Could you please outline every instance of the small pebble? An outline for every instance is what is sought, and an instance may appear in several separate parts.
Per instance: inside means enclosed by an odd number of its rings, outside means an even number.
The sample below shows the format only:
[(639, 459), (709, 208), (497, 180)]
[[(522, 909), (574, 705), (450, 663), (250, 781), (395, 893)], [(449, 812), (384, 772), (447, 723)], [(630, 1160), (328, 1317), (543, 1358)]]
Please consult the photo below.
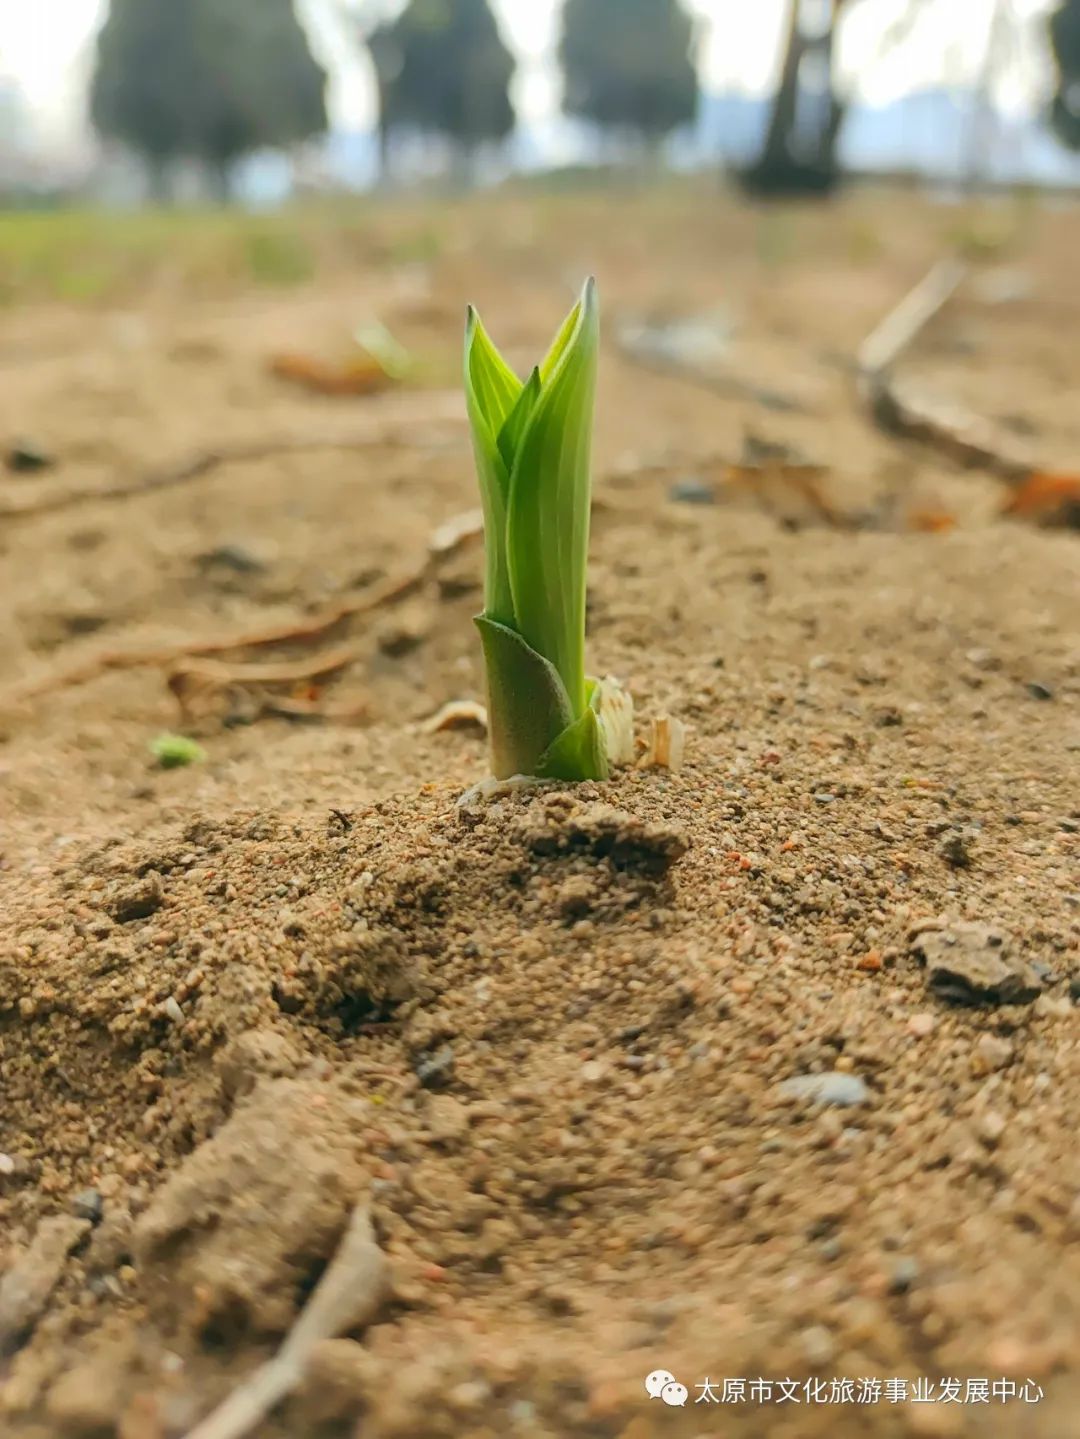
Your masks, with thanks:
[(446, 1046), (433, 1055), (419, 1062), (413, 1071), (423, 1087), (436, 1087), (449, 1081), (454, 1071), (454, 1055), (451, 1046)]
[(1071, 1017), (1073, 1007), (1071, 999), (1061, 996), (1043, 994), (1038, 998), (1033, 1006), (1033, 1012), (1042, 1017), (1063, 1019)]
[(908, 1019), (906, 1027), (908, 1033), (917, 1038), (926, 1038), (934, 1031), (937, 1022), (935, 1015), (928, 1013), (917, 1013)]
[(971, 1066), (976, 1075), (995, 1072), (1004, 1068), (1011, 1062), (1014, 1056), (1014, 1047), (1010, 1041), (995, 1035), (987, 1033), (980, 1036), (973, 1048)]
[(180, 1025), (184, 1023), (184, 1016), (182, 1008), (174, 996), (169, 996), (162, 1002), (162, 1013), (175, 1024)]
[(824, 1366), (830, 1363), (836, 1353), (836, 1345), (833, 1336), (828, 1329), (821, 1325), (814, 1325), (804, 1330), (800, 1338), (803, 1353), (808, 1364), (815, 1367)]
[(676, 480), (670, 487), (668, 493), (669, 499), (677, 503), (700, 505), (710, 505), (716, 502), (713, 487), (692, 475)]
[(1007, 1126), (1007, 1122), (1001, 1114), (993, 1110), (986, 1110), (978, 1116), (975, 1122), (975, 1130), (980, 1140), (989, 1147), (995, 1147), (1003, 1136)]
[(103, 1208), (103, 1198), (99, 1190), (88, 1188), (77, 1193), (73, 1198), (71, 1204), (72, 1212), (79, 1218), (87, 1219), (96, 1224), (102, 1218)]
[(843, 1107), (853, 1106), (866, 1102), (870, 1097), (870, 1091), (862, 1079), (855, 1075), (834, 1071), (821, 1074), (795, 1076), (782, 1081), (778, 1087), (781, 1093), (792, 1097), (809, 1099), (818, 1103)]
[(891, 1293), (896, 1294), (906, 1293), (917, 1281), (919, 1274), (919, 1266), (916, 1260), (910, 1257), (898, 1259), (893, 1267), (889, 1282), (889, 1289)]
[(1053, 700), (1055, 696), (1054, 690), (1049, 686), (1041, 682), (1035, 681), (1027, 683), (1026, 688), (1029, 695), (1036, 700), (1045, 701)]
[(942, 843), (940, 852), (946, 863), (955, 869), (966, 869), (971, 867), (973, 862), (970, 838), (961, 831), (954, 831), (947, 836)]

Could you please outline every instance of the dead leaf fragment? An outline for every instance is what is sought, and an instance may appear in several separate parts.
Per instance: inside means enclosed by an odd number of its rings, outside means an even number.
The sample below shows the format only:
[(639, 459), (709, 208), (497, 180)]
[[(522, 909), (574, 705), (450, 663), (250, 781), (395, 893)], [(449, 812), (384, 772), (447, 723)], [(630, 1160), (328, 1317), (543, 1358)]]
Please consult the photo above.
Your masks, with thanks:
[(463, 700), (449, 702), (441, 707), (439, 711), (424, 723), (424, 730), (428, 733), (437, 733), (449, 730), (458, 730), (472, 728), (487, 732), (487, 712), (484, 706), (475, 701)]
[(271, 357), (268, 363), (270, 374), (319, 394), (339, 396), (369, 395), (387, 387), (392, 381), (383, 367), (370, 356), (353, 359), (337, 365), (300, 353), (281, 353)]
[(614, 676), (607, 676), (598, 683), (598, 710), (601, 723), (605, 735), (608, 757), (611, 764), (616, 767), (633, 764), (635, 757), (635, 743), (633, 730), (634, 710), (632, 697)]
[(685, 726), (682, 721), (672, 716), (663, 715), (651, 721), (649, 736), (643, 752), (637, 760), (636, 768), (643, 769), (661, 768), (676, 772), (682, 768), (685, 745)]
[(956, 516), (946, 511), (933, 509), (915, 509), (908, 516), (909, 527), (916, 532), (931, 534), (940, 533), (945, 533), (955, 528), (957, 523)]
[(1073, 475), (1034, 471), (1014, 491), (1002, 508), (1001, 514), (1012, 517), (1031, 519), (1043, 524), (1059, 524), (1073, 528), (1080, 528), (1080, 475)]
[(429, 541), (429, 553), (434, 558), (445, 558), (456, 552), (463, 545), (470, 540), (479, 537), (483, 531), (483, 512), (477, 508), (456, 515), (435, 529)]

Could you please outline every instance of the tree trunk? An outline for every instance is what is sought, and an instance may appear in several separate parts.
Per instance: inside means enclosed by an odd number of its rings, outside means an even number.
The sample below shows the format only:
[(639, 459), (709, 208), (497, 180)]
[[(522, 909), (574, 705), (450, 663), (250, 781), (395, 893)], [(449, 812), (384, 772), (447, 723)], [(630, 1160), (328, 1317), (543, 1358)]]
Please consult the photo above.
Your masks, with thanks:
[(395, 130), (390, 111), (391, 102), (389, 87), (376, 67), (376, 78), (378, 97), (377, 141), (378, 145), (378, 184), (383, 187), (388, 187), (392, 181), (393, 159), (393, 141)]
[(788, 147), (797, 114), (799, 72), (805, 50), (805, 41), (799, 26), (800, 0), (788, 0), (789, 8), (785, 58), (778, 87), (774, 95), (769, 124), (758, 166), (764, 169), (782, 167), (789, 157)]
[(818, 160), (821, 169), (826, 173), (837, 174), (837, 149), (842, 126), (848, 110), (848, 98), (837, 93), (834, 69), (836, 28), (844, 0), (833, 0), (832, 13), (828, 30), (821, 43), (821, 52), (824, 57), (827, 80), (828, 104), (825, 120), (820, 132)]
[(233, 166), (233, 157), (216, 156), (207, 158), (205, 165), (205, 172), (207, 188), (212, 203), (224, 207), (229, 205), (233, 198), (232, 170)]
[(159, 207), (168, 207), (173, 201), (170, 164), (167, 156), (146, 156), (146, 179), (148, 195), (152, 205)]
[[(832, 0), (827, 28), (820, 35), (808, 36), (801, 26), (802, 0), (789, 0), (789, 14), (784, 63), (772, 104), (767, 132), (758, 160), (742, 175), (743, 184), (753, 192), (778, 194), (823, 193), (834, 187), (838, 173), (836, 149), (847, 106), (846, 101), (836, 93), (833, 71), (834, 40), (837, 21), (845, 0)], [(820, 60), (825, 79), (825, 92), (816, 94), (806, 90), (804, 63), (811, 56)]]
[(391, 155), (390, 130), (381, 115), (377, 133), (378, 143), (378, 184), (384, 187), (388, 186), (391, 178)]

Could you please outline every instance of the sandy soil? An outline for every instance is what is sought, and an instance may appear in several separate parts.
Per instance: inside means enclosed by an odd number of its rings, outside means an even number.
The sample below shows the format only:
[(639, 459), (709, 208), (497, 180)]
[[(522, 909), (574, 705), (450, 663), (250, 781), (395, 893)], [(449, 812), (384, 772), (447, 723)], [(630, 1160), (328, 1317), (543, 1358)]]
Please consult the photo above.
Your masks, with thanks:
[[(505, 197), (445, 211), (433, 260), (333, 269), (288, 295), (153, 292), (120, 311), (12, 309), (0, 326), (0, 439), (31, 438), (57, 460), (51, 470), (0, 477), (0, 735), (0, 1412), (11, 1439), (178, 1439), (275, 1349), (331, 1260), (355, 1206), (368, 1204), (388, 1273), (374, 1319), (320, 1345), (295, 1395), (254, 1431), (268, 1439), (595, 1436), (1071, 1436), (1080, 1399), (1080, 1047), (1077, 536), (1000, 519), (1002, 484), (876, 433), (854, 400), (850, 361), (862, 337), (935, 259), (959, 215), (912, 198), (857, 197), (830, 211), (748, 213), (721, 197), (676, 190), (653, 196)], [(101, 655), (177, 647), (304, 617), (423, 568), (432, 532), (477, 502), (455, 383), (465, 299), (523, 366), (538, 353), (589, 269), (606, 304), (590, 613), (590, 657), (632, 688), (640, 717), (677, 713), (690, 732), (682, 772), (625, 772), (607, 785), (542, 788), (459, 808), (457, 797), (484, 774), (483, 735), (423, 727), (445, 701), (478, 698), (479, 547), (466, 539), (405, 594), (307, 641), (225, 656), (299, 661), (347, 641), (354, 660), (326, 685), (197, 692), (201, 764), (163, 772), (147, 752), (158, 732), (183, 727), (162, 663), (99, 666)], [(1003, 236), (982, 293), (970, 286), (909, 361), (920, 382), (1005, 427), (1049, 466), (1076, 466), (1080, 213), (991, 213)], [(274, 350), (334, 356), (375, 312), (424, 360), (424, 385), (365, 400), (313, 396), (266, 373)], [(735, 387), (646, 374), (615, 343), (629, 320), (725, 312)], [(826, 466), (825, 511), (778, 481), (724, 478), (751, 436)], [(224, 446), (301, 443), (122, 499), (102, 492)], [(797, 1379), (799, 1402), (710, 1403), (704, 1381)], [(683, 1408), (647, 1397), (644, 1376), (662, 1368), (688, 1388)], [(324, 720), (276, 716), (266, 697), (329, 707)]]

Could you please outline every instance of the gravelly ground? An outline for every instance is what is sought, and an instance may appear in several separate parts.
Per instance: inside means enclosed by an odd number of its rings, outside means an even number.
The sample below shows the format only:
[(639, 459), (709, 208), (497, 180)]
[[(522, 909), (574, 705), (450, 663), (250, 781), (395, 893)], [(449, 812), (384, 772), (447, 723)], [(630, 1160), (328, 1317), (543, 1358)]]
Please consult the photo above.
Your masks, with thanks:
[[(690, 730), (686, 767), (456, 809), (456, 796), (483, 773), (483, 739), (469, 732), (425, 734), (422, 718), (481, 687), (469, 616), (478, 606), (479, 551), (468, 544), (405, 601), (344, 627), (359, 656), (327, 698), (366, 707), (356, 723), (200, 722), (207, 763), (165, 774), (149, 766), (147, 740), (178, 721), (158, 667), (117, 668), (34, 699), (2, 698), (0, 1257), (0, 1410), (16, 1439), (177, 1436), (269, 1352), (327, 1262), (353, 1203), (368, 1192), (392, 1287), (374, 1327), (320, 1348), (313, 1377), (261, 1434), (292, 1436), (919, 1435), (1065, 1436), (1074, 1432), (1080, 1316), (1077, 1008), (1077, 556), (1075, 536), (999, 521), (997, 484), (875, 434), (853, 402), (845, 356), (939, 251), (944, 212), (864, 196), (831, 213), (786, 215), (796, 254), (780, 263), (757, 218), (678, 190), (664, 199), (499, 200), (496, 241), (484, 209), (455, 211), (430, 272), (365, 270), (276, 301), (146, 303), (136, 337), (107, 316), (41, 315), (63, 350), (10, 370), (0, 420), (63, 456), (57, 473), (0, 483), (0, 500), (76, 489), (80, 502), (6, 523), (4, 682), (14, 685), (113, 648), (249, 628), (352, 593), (418, 561), (434, 526), (475, 503), (463, 428), (414, 394), (345, 403), (289, 391), (263, 373), (270, 349), (340, 344), (342, 320), (372, 304), (428, 361), (432, 385), (452, 381), (463, 299), (472, 297), (521, 363), (542, 347), (581, 271), (596, 269), (607, 308), (590, 623), (593, 662), (628, 682), (642, 717), (677, 712)], [(1074, 212), (1045, 215), (1014, 256), (1035, 289), (1006, 306), (962, 299), (911, 363), (938, 392), (1028, 433), (1049, 464), (1076, 463), (1075, 346), (1055, 316), (1077, 306)], [(723, 303), (735, 323), (732, 362), (740, 376), (796, 399), (797, 413), (641, 372), (616, 352), (619, 321), (648, 312), (710, 312)], [(863, 1380), (1003, 1380), (1041, 1401), (907, 1402), (711, 1405), (699, 1385), (742, 1377)], [(102, 484), (209, 444), (384, 423), (394, 431), (367, 451), (317, 450), (236, 464), (129, 502), (94, 499)], [(787, 493), (718, 482), (748, 432), (820, 459), (847, 531), (791, 511)], [(662, 1367), (689, 1388), (684, 1410), (647, 1398), (643, 1378)], [(717, 504), (676, 504), (667, 491), (688, 478), (717, 486)], [(225, 544), (258, 558), (247, 570), (199, 560)], [(813, 1075), (841, 1105), (793, 1095), (788, 1080)], [(941, 534), (910, 527), (918, 509), (954, 518)], [(8, 341), (33, 333), (34, 314), (14, 313)]]

